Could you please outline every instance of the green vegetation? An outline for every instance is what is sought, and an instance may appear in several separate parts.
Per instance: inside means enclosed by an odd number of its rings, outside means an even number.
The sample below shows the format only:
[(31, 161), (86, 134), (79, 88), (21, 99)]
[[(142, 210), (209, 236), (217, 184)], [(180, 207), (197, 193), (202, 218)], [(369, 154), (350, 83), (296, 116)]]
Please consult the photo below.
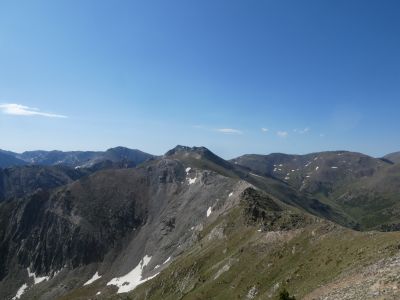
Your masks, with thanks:
[[(329, 283), (344, 271), (353, 269), (394, 254), (400, 237), (400, 233), (364, 233), (356, 232), (322, 221), (292, 227), (277, 231), (259, 232), (258, 222), (249, 227), (247, 217), (242, 209), (235, 208), (231, 212), (214, 223), (199, 234), (200, 241), (191, 251), (179, 258), (167, 269), (154, 279), (140, 286), (130, 294), (130, 299), (152, 299), (243, 299), (254, 286), (257, 291), (255, 298), (278, 297), (280, 288), (290, 287), (293, 292), (301, 298), (319, 286)], [(212, 239), (214, 230), (222, 230), (225, 237), (221, 239)]]
[[(283, 209), (267, 196), (250, 189), (245, 193), (241, 203), (196, 234), (198, 239), (194, 246), (180, 256), (166, 269), (153, 279), (141, 285), (129, 294), (115, 294), (115, 287), (104, 287), (105, 283), (100, 280), (92, 286), (83, 287), (62, 298), (63, 300), (94, 299), (168, 300), (183, 299), (187, 300), (210, 299), (277, 299), (283, 295), (281, 291), (290, 289), (291, 294), (283, 294), (287, 299), (302, 298), (319, 287), (327, 285), (346, 272), (364, 267), (381, 259), (390, 257), (398, 252), (400, 233), (396, 232), (389, 233), (371, 232), (366, 233), (353, 231), (323, 220), (292, 210)], [(98, 290), (102, 291), (101, 296), (95, 296)]]
[(293, 296), (290, 296), (288, 291), (285, 289), (284, 289), (280, 292), (279, 296), (279, 300), (295, 300), (297, 299)]

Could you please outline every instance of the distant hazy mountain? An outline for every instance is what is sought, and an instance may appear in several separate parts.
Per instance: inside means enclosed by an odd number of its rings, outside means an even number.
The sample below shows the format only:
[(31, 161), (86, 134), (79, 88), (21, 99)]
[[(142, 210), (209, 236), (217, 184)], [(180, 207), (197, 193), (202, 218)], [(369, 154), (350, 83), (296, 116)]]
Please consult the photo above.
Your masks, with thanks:
[(396, 153), (392, 153), (385, 156), (384, 158), (394, 163), (400, 163), (400, 152), (394, 152)]
[(1, 151), (0, 149), (0, 168), (4, 168), (12, 166), (17, 166), (26, 164), (26, 162), (15, 157), (12, 152), (5, 151)]
[(70, 151), (66, 152), (60, 151), (44, 151), (40, 150), (36, 151), (27, 151), (20, 154), (6, 151), (0, 152), (0, 167), (4, 167), (27, 164), (36, 165), (43, 165), (47, 166), (54, 165), (64, 165), (72, 167), (84, 167), (88, 168), (100, 163), (107, 161), (114, 163), (119, 163), (124, 162), (133, 165), (139, 164), (155, 156), (138, 150), (121, 147), (116, 147), (103, 152), (101, 151)]

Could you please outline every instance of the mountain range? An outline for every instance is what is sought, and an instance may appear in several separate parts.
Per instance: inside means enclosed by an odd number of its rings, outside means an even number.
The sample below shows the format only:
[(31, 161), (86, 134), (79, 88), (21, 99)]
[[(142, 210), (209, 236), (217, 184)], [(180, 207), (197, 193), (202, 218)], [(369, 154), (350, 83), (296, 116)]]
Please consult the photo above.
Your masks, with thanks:
[(106, 161), (117, 163), (125, 162), (135, 165), (153, 157), (154, 156), (139, 150), (122, 147), (116, 147), (103, 151), (70, 151), (66, 152), (54, 150), (55, 151), (45, 151), (41, 150), (35, 151), (28, 151), (21, 153), (17, 153), (9, 151), (0, 150), (0, 167), (4, 168), (7, 167), (23, 165), (36, 165), (51, 166), (60, 165), (78, 168), (82, 167), (87, 168)]
[(177, 146), (160, 156), (120, 147), (101, 152), (28, 151), (20, 154), (7, 151), (0, 151), (0, 299), (277, 299), (283, 290), (299, 299), (396, 299), (400, 297), (400, 232), (400, 158), (398, 152), (378, 159), (359, 153), (340, 151), (321, 152), (304, 155), (273, 154), (265, 155), (246, 155), (226, 161), (204, 147)]

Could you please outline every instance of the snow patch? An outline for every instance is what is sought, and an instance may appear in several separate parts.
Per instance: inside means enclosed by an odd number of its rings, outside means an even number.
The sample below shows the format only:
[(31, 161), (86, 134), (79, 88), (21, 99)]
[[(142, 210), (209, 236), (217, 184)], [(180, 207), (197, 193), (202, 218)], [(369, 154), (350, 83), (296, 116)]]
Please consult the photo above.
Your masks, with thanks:
[(232, 192), (227, 196), (230, 197), (233, 195), (233, 192)]
[(163, 265), (167, 263), (171, 260), (171, 256), (167, 258), (163, 263)]
[(196, 182), (197, 178), (198, 177), (193, 178), (193, 179), (189, 177), (189, 172), (191, 171), (191, 167), (187, 167), (185, 170), (187, 177), (187, 178), (189, 185), (194, 184)]
[(16, 294), (12, 299), (13, 300), (19, 299), (24, 293), (28, 287), (28, 286), (25, 282), (18, 290)]
[(225, 265), (219, 270), (218, 271), (214, 277), (214, 281), (215, 280), (222, 274), (228, 271), (229, 271), (230, 267), (230, 266), (231, 265), (227, 264)]
[(37, 277), (35, 273), (31, 273), (29, 266), (27, 269), (28, 275), (31, 279), (33, 276), (34, 284), (36, 284), (41, 283), (41, 282), (49, 280), (49, 276)]
[(262, 176), (252, 173), (248, 173), (254, 176), (262, 178)]
[(100, 291), (96, 293), (96, 295), (100, 295), (102, 293)]
[(207, 217), (209, 217), (211, 215), (212, 211), (212, 210), (211, 206), (210, 206), (207, 211)]
[(316, 172), (319, 168), (319, 166), (318, 166), (315, 168)]
[(84, 282), (84, 286), (88, 285), (101, 278), (102, 276), (97, 273), (99, 272), (97, 272), (91, 277), (93, 278), (89, 279), (85, 284)]
[(63, 269), (62, 267), (61, 269), (53, 272), (52, 278), (58, 275)]
[(188, 181), (189, 185), (194, 184), (196, 182), (197, 178), (196, 176), (195, 178), (191, 179), (192, 178), (188, 178)]
[(106, 284), (109, 285), (114, 285), (118, 287), (117, 293), (124, 293), (129, 292), (135, 289), (139, 285), (157, 276), (159, 273), (152, 276), (146, 277), (148, 278), (143, 278), (143, 270), (145, 266), (147, 266), (151, 259), (151, 256), (145, 255), (138, 265), (131, 271), (127, 274), (121, 277), (114, 278)]
[(330, 167), (333, 169), (338, 169), (338, 167), (334, 166)]

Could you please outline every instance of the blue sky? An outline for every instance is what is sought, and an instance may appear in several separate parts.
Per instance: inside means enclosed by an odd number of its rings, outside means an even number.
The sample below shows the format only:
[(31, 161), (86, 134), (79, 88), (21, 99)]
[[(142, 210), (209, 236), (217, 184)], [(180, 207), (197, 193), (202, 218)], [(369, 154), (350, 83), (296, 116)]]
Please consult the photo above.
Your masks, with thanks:
[(325, 150), (346, 149), (377, 156), (400, 150), (400, 121), (400, 4), (398, 0), (372, 1), (363, 0), (307, 1), (238, 1), (234, 0), (170, 1), (95, 1), (39, 1), (0, 1), (0, 148), (17, 151), (38, 149), (83, 150), (100, 150), (119, 145), (140, 149), (155, 154), (162, 154), (177, 144), (205, 146), (227, 159), (246, 153), (268, 153), (272, 152), (303, 153)]

